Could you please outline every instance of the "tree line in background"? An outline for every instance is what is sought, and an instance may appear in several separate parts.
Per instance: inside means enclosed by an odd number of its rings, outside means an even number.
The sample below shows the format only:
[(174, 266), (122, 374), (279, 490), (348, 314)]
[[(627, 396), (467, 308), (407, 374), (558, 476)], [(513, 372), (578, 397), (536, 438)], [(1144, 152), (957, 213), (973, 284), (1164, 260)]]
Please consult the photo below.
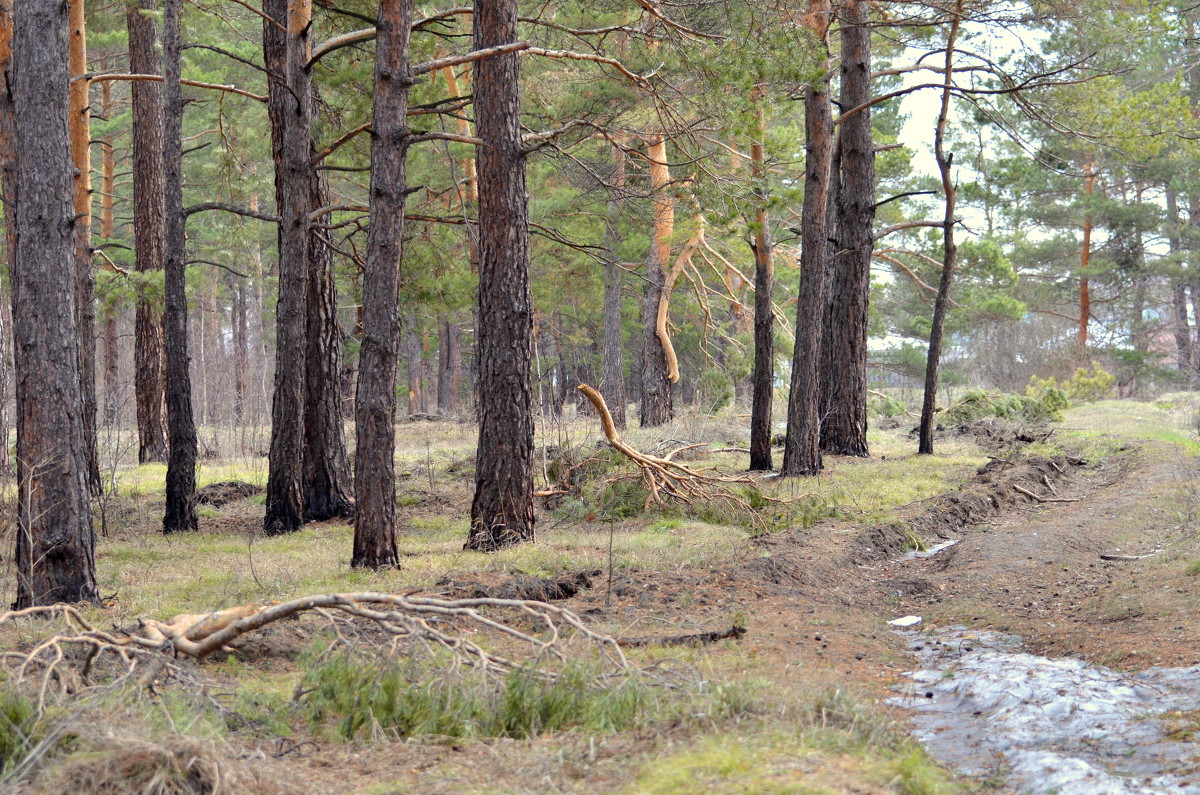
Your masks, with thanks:
[[(565, 412), (579, 383), (597, 383), (618, 429), (633, 403), (644, 428), (671, 422), (681, 402), (713, 412), (736, 400), (750, 405), (750, 470), (772, 470), (775, 395), (788, 394), (781, 475), (815, 475), (825, 454), (867, 456), (867, 404), (876, 386), (924, 386), (919, 452), (932, 453), (938, 385), (968, 381), (1008, 390), (1102, 360), (1127, 396), (1167, 383), (1193, 384), (1200, 369), (1196, 107), (1196, 10), (1170, 3), (1025, 3), (972, 0), (914, 2), (717, 0), (566, 2), (528, 6), (512, 0), (478, 0), (470, 7), (410, 0), (280, 0), (212, 2), (0, 0), (0, 173), (8, 254), (0, 393), (0, 438), (16, 425), (18, 605), (96, 599), (91, 500), (123, 455), (121, 430), (131, 429), (130, 459), (167, 463), (165, 533), (196, 530), (196, 460), (217, 450), (216, 427), (240, 427), (240, 453), (268, 455), (265, 534), (291, 533), (307, 521), (354, 518), (354, 567), (398, 564), (394, 461), (396, 416), (474, 416), (480, 429), (468, 548), (487, 551), (534, 538), (534, 425)], [(930, 114), (908, 119), (900, 105), (910, 95), (932, 98)], [(931, 152), (901, 144), (920, 126)], [(354, 421), (353, 471), (345, 421)]]

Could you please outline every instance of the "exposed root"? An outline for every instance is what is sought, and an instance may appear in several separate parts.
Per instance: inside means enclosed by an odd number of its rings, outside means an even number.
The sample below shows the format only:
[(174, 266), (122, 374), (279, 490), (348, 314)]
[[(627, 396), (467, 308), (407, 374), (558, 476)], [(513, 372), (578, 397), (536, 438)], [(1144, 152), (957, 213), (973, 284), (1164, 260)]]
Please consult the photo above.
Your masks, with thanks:
[(753, 485), (754, 481), (749, 476), (733, 476), (701, 473), (672, 459), (678, 454), (704, 445), (685, 445), (669, 452), (660, 457), (640, 452), (627, 444), (620, 438), (603, 396), (590, 385), (581, 384), (578, 388), (590, 401), (600, 416), (603, 431), (610, 445), (638, 466), (647, 489), (646, 508), (671, 501), (691, 507), (698, 501), (721, 502), (745, 512), (752, 518), (756, 513), (744, 496), (725, 487), (736, 484)]

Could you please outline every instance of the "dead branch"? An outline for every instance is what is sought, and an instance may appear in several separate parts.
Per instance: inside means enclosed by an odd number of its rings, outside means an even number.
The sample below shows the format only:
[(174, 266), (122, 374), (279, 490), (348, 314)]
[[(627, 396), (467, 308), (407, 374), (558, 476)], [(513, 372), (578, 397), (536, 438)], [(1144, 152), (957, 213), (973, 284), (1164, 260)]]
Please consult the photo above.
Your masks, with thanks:
[(705, 474), (672, 460), (677, 453), (703, 445), (688, 445), (669, 452), (660, 457), (639, 452), (621, 440), (603, 396), (590, 385), (581, 384), (578, 388), (593, 405), (600, 417), (603, 432), (610, 445), (637, 465), (648, 491), (645, 507), (670, 501), (692, 506), (698, 501), (721, 502), (745, 512), (751, 517), (756, 515), (753, 508), (743, 496), (722, 486), (737, 484), (754, 485), (748, 476), (731, 476), (716, 474)]
[(1013, 484), (1013, 489), (1022, 494), (1039, 503), (1069, 503), (1081, 501), (1076, 498), (1046, 497), (1040, 496), (1027, 489), (1017, 484)]
[[(486, 598), (450, 599), (370, 592), (313, 595), (272, 605), (249, 604), (207, 613), (183, 613), (168, 620), (142, 619), (130, 628), (107, 630), (95, 627), (72, 605), (37, 607), (0, 614), (0, 626), (29, 618), (50, 619), (59, 629), (26, 652), (0, 652), (0, 666), (12, 681), (30, 684), (36, 691), (39, 712), (50, 695), (67, 696), (89, 686), (92, 674), (104, 665), (111, 681), (129, 680), (150, 687), (157, 681), (188, 676), (181, 658), (199, 661), (240, 638), (289, 617), (310, 612), (324, 617), (337, 627), (364, 626), (373, 628), (379, 641), (392, 650), (401, 643), (448, 651), (455, 661), (496, 676), (527, 666), (539, 675), (554, 680), (558, 673), (544, 662), (564, 663), (568, 658), (566, 647), (570, 641), (582, 641), (620, 672), (630, 668), (615, 639), (589, 629), (576, 614), (561, 607), (534, 600)], [(520, 625), (493, 615), (498, 609), (523, 620)], [(501, 643), (480, 640), (484, 636)]]

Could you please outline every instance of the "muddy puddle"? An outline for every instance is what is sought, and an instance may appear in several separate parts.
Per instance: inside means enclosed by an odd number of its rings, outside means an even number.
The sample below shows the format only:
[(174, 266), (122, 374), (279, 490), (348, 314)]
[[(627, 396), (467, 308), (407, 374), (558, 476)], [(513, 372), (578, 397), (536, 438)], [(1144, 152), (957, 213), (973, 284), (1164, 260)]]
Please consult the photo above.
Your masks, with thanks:
[(1119, 672), (1071, 658), (1050, 659), (1027, 653), (1018, 638), (992, 633), (975, 633), (959, 628), (929, 633), (914, 631), (903, 632), (921, 667), (909, 674), (890, 703), (912, 710), (914, 733), (934, 757), (970, 777), (991, 780), (1001, 791), (1066, 795), (1122, 795), (1126, 793), (1200, 793), (1200, 666), (1185, 668), (1154, 668), (1136, 673)]

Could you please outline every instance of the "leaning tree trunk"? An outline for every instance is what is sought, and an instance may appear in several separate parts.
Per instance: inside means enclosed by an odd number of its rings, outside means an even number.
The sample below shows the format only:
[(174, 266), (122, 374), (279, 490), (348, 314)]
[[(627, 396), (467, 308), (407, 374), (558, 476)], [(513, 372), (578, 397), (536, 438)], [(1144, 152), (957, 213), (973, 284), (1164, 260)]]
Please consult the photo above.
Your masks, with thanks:
[(396, 529), (396, 489), (394, 471), (397, 351), (399, 340), (399, 286), (403, 249), (408, 92), (413, 82), (409, 72), (409, 40), (413, 13), (411, 0), (382, 0), (377, 26), (368, 252), (363, 278), (362, 339), (355, 404), (356, 417), (355, 494), (357, 505), (351, 566), (376, 569), (398, 565)]
[(169, 445), (163, 533), (197, 530), (196, 483), (197, 434), (193, 414), (189, 365), (186, 284), (186, 236), (182, 189), (182, 127), (184, 110), (180, 78), (181, 0), (165, 0), (163, 22), (164, 98), (163, 170), (164, 176), (164, 205), (167, 221), (164, 270), (165, 286), (164, 340), (165, 344), (167, 392), (167, 417)]
[[(305, 435), (303, 488), (305, 504), (304, 517), (306, 521), (318, 521), (354, 515), (354, 504), (351, 497), (352, 483), (345, 443), (341, 406), (341, 331), (337, 319), (337, 296), (331, 248), (311, 233), (307, 241), (309, 256), (309, 280), (306, 298), (307, 331), (306, 348)], [(311, 205), (314, 209), (325, 205), (327, 192), (321, 173), (309, 166)], [(306, 130), (310, 156), (315, 156), (310, 131)]]
[(750, 434), (750, 471), (773, 470), (771, 439), (772, 409), (774, 390), (774, 323), (772, 298), (774, 269), (768, 210), (769, 193), (765, 155), (766, 120), (761, 87), (755, 86), (751, 96), (756, 122), (756, 135), (751, 144), (751, 164), (755, 195), (753, 242), (755, 268), (754, 361), (752, 375), (752, 390)]
[(668, 333), (665, 322), (660, 324), (660, 306), (666, 292), (666, 271), (670, 264), (671, 243), (674, 221), (674, 199), (669, 193), (670, 175), (664, 136), (656, 135), (650, 139), (647, 153), (651, 182), (651, 195), (654, 206), (652, 238), (642, 299), (642, 332), (641, 403), (640, 423), (642, 427), (653, 427), (665, 424), (673, 418), (672, 384), (679, 379), (677, 372), (672, 375), (664, 339)]
[[(145, 279), (161, 270), (164, 261), (165, 227), (163, 176), (163, 103), (161, 82), (133, 81), (131, 85), (132, 103), (133, 183), (135, 270)], [(162, 320), (156, 291), (149, 290), (140, 280), (137, 292), (135, 340), (135, 393), (139, 463), (166, 461), (165, 381), (162, 348)], [(127, 6), (130, 70), (137, 74), (162, 74), (162, 68), (154, 20), (157, 0), (136, 0)]]
[(310, 76), (304, 67), (308, 59), (309, 6), (301, 0), (264, 0), (264, 59), (268, 74), (268, 105), (275, 170), (276, 201), (280, 217), (278, 298), (276, 308), (276, 359), (264, 532), (271, 536), (299, 530), (304, 511), (303, 464), (306, 367), (306, 300), (309, 276), (307, 251), (311, 208), (309, 119), (311, 114)]
[[(531, 383), (531, 345), (533, 310), (529, 276), (527, 201), (521, 129), (518, 56), (514, 53), (482, 59), (474, 63), (474, 105), (478, 136), (485, 144), (476, 150), (479, 185), (479, 271), (477, 344), (479, 436), (475, 490), (467, 548), (486, 552), (534, 538), (533, 475), (534, 428)], [(517, 41), (517, 0), (476, 0), (474, 7), (474, 46), (477, 50)]]
[(17, 165), (17, 248), (13, 295), (17, 414), (18, 501), (15, 553), (17, 577), (16, 607), (79, 601), (98, 602), (94, 560), (94, 539), (87, 473), (87, 453), (80, 383), (74, 273), (76, 241), (68, 112), (68, 8), (57, 0), (21, 0), (14, 8), (12, 94), (15, 111), (15, 151), (21, 153)]
[(945, 130), (950, 109), (953, 82), (953, 59), (956, 41), (962, 20), (963, 0), (958, 0), (948, 36), (945, 59), (943, 88), (941, 106), (935, 130), (934, 151), (940, 174), (945, 202), (943, 225), (943, 267), (934, 306), (930, 335), (922, 409), (919, 427), (919, 454), (933, 454), (934, 418), (944, 324), (955, 265), (957, 250), (954, 235), (956, 191), (951, 172), (954, 153), (945, 153)]
[[(830, 454), (865, 457), (869, 455), (867, 439), (867, 364), (868, 308), (875, 208), (875, 155), (869, 108), (846, 117), (840, 124), (840, 184), (836, 206), (837, 220), (836, 241), (837, 256), (831, 269), (832, 279), (823, 346), (821, 449)], [(841, 107), (847, 110), (867, 104), (871, 97), (870, 5), (864, 0), (845, 0), (841, 32)]]
[[(816, 475), (822, 467), (820, 450), (819, 383), (828, 246), (827, 211), (833, 144), (833, 130), (827, 72), (807, 90), (805, 103), (806, 153), (806, 174), (802, 216), (801, 280), (798, 298), (797, 323), (784, 455), (780, 474), (784, 476)], [(808, 23), (824, 48), (828, 30), (829, 0), (810, 0)], [(820, 65), (827, 69), (827, 55)]]
[(84, 0), (70, 0), (69, 9), (70, 34), (69, 55), (70, 89), (69, 122), (74, 170), (76, 311), (79, 342), (79, 364), (89, 487), (97, 495), (101, 487), (96, 431), (95, 324), (95, 283), (91, 260), (91, 196), (89, 80), (84, 77), (87, 72), (87, 57)]
[(605, 220), (605, 245), (607, 258), (604, 272), (603, 329), (603, 373), (601, 392), (610, 410), (615, 427), (623, 430), (626, 425), (626, 395), (624, 375), (621, 313), (622, 269), (616, 258), (619, 239), (619, 225), (626, 179), (626, 154), (620, 147), (613, 145), (612, 150), (614, 165), (612, 181), (612, 194), (609, 200)]

